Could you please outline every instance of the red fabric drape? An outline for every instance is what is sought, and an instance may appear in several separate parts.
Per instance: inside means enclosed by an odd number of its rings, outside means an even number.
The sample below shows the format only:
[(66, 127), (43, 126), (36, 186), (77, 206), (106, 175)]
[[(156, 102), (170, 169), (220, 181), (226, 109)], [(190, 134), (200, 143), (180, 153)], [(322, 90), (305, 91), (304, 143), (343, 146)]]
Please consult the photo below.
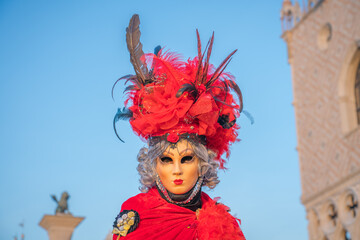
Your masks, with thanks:
[[(228, 213), (228, 209), (225, 205), (217, 203), (206, 194), (202, 193), (201, 197), (202, 201), (202, 209), (197, 213), (185, 208), (166, 202), (159, 194), (156, 188), (152, 188), (148, 193), (141, 193), (127, 200), (122, 206), (121, 211), (126, 210), (134, 210), (138, 212), (140, 217), (140, 221), (137, 229), (130, 233), (125, 237), (120, 237), (121, 240), (149, 239), (166, 240), (216, 240), (220, 239), (223, 240), (246, 240), (238, 224), (238, 220)], [(113, 235), (113, 240), (117, 239), (118, 235)]]

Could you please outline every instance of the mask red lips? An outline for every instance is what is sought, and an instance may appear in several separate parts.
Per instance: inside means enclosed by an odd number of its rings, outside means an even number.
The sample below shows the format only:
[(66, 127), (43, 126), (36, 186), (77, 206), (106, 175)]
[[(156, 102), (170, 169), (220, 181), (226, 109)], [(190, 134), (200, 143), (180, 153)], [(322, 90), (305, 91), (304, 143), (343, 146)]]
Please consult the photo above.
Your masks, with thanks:
[(173, 181), (175, 183), (173, 184), (180, 185), (183, 183), (183, 180), (179, 179), (177, 179)]

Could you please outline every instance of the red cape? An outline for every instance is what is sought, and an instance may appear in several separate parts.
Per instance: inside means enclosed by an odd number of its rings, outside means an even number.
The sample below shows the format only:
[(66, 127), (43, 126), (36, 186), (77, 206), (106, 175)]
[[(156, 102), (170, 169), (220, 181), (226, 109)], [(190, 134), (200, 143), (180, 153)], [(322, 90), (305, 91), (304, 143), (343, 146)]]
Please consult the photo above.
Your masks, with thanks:
[[(197, 213), (183, 207), (178, 206), (174, 204), (170, 204), (161, 197), (156, 188), (152, 188), (146, 193), (141, 193), (129, 199), (123, 203), (121, 210), (134, 210), (138, 212), (140, 219), (138, 227), (132, 232), (127, 234), (126, 237), (120, 237), (121, 240), (149, 239), (166, 240), (218, 240), (246, 240), (237, 221), (240, 221), (228, 213), (229, 208), (222, 204), (217, 203), (213, 200), (205, 193), (201, 192), (202, 209)], [(118, 235), (113, 234), (113, 240), (117, 240)]]

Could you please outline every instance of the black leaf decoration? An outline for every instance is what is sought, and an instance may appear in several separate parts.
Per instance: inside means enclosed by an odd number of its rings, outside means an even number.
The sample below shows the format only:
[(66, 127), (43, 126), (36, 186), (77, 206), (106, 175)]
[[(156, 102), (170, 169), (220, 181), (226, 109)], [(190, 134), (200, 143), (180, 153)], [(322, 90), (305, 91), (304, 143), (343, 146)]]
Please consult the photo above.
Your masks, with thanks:
[(225, 129), (230, 129), (236, 122), (236, 117), (233, 121), (229, 121), (229, 115), (220, 115), (218, 119), (218, 123)]

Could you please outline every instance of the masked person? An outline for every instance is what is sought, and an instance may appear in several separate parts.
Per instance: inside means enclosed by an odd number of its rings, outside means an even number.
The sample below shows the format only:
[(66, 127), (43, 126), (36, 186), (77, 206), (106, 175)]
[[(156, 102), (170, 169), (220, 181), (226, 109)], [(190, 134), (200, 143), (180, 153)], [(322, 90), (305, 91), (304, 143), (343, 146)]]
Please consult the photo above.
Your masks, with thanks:
[[(124, 202), (113, 226), (113, 239), (156, 239), (177, 240), (197, 239), (201, 240), (220, 239), (233, 239), (244, 240), (245, 238), (239, 226), (240, 221), (229, 213), (229, 208), (202, 192), (202, 187), (214, 188), (219, 182), (217, 174), (218, 169), (223, 169), (225, 161), (222, 157), (223, 153), (229, 158), (229, 146), (237, 140), (237, 130), (239, 126), (235, 123), (242, 110), (242, 101), (241, 92), (232, 75), (224, 71), (236, 49), (216, 68), (209, 63), (214, 34), (203, 50), (198, 32), (198, 56), (187, 61), (181, 61), (177, 54), (165, 51), (157, 47), (154, 53), (143, 54), (140, 40), (139, 15), (134, 15), (130, 21), (126, 36), (130, 59), (135, 71), (135, 75), (128, 75), (118, 80), (124, 79), (133, 84), (126, 88), (128, 95), (124, 109), (118, 111), (114, 119), (114, 126), (116, 134), (115, 122), (120, 119), (128, 119), (135, 133), (148, 143), (148, 147), (142, 148), (138, 155), (138, 171), (140, 175), (141, 193)], [(233, 93), (237, 94), (238, 100), (234, 98)]]

